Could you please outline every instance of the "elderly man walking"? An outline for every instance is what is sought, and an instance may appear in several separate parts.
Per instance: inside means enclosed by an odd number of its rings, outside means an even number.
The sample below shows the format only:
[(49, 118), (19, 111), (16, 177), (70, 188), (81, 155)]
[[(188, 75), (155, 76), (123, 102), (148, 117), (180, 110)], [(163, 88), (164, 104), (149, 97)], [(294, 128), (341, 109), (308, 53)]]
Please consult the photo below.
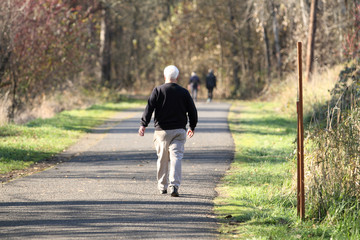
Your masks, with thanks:
[[(158, 158), (157, 161), (157, 174), (158, 188), (161, 194), (166, 194), (168, 186), (170, 188), (172, 197), (179, 197), (178, 191), (181, 181), (181, 163), (184, 152), (184, 145), (186, 141), (186, 135), (190, 138), (194, 135), (194, 131), (198, 120), (197, 111), (192, 98), (187, 90), (177, 84), (179, 74), (179, 70), (173, 64), (164, 68), (164, 74), (165, 84), (159, 86), (154, 89), (149, 97), (147, 105), (141, 119), (141, 125), (138, 132), (140, 136), (144, 136), (145, 130), (149, 123), (153, 112), (155, 110), (154, 122), (155, 122), (154, 142)], [(186, 132), (186, 126), (189, 118), (189, 128)]]

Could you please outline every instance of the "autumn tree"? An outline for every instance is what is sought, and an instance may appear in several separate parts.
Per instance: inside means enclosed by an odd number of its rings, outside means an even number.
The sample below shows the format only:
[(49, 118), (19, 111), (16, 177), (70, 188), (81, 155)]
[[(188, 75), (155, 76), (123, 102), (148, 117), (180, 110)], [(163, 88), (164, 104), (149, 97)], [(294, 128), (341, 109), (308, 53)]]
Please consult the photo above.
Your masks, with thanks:
[[(41, 101), (42, 96), (53, 95), (54, 92), (65, 92), (71, 89), (87, 89), (110, 89), (127, 94), (140, 93), (148, 93), (156, 85), (163, 82), (162, 71), (167, 64), (176, 64), (181, 69), (180, 84), (186, 86), (191, 72), (196, 70), (203, 80), (209, 68), (214, 69), (218, 79), (216, 95), (220, 97), (251, 98), (262, 93), (276, 81), (281, 81), (288, 74), (296, 70), (296, 42), (311, 43), (307, 40), (310, 21), (310, 0), (273, 0), (269, 1), (253, 0), (238, 1), (232, 0), (126, 0), (91, 0), (87, 1), (73, 0), (43, 0), (35, 1), (5, 0), (0, 2), (0, 91), (1, 103), (7, 103), (2, 108), (11, 109), (5, 113), (13, 119), (21, 109), (26, 107), (31, 108), (31, 102)], [(359, 1), (334, 0), (324, 1), (318, 0), (317, 11), (317, 33), (322, 36), (317, 38), (312, 43), (314, 51), (314, 68), (334, 65), (344, 60), (348, 52), (357, 53), (359, 33), (346, 36), (354, 27), (354, 13)]]
[(12, 100), (8, 115), (9, 119), (13, 119), (16, 110), (20, 108), (22, 103), (31, 103), (33, 99), (44, 93), (48, 93), (62, 87), (72, 81), (75, 74), (81, 70), (81, 63), (86, 52), (88, 35), (84, 27), (87, 21), (91, 21), (88, 9), (83, 9), (81, 5), (77, 5), (73, 7), (65, 1), (57, 0), (44, 0), (42, 1), (8, 1), (7, 6), (10, 13), (7, 21), (4, 21), (4, 28), (8, 29), (6, 34), (8, 39), (7, 54), (4, 55), (3, 64), (2, 78), (3, 93), (12, 95)]

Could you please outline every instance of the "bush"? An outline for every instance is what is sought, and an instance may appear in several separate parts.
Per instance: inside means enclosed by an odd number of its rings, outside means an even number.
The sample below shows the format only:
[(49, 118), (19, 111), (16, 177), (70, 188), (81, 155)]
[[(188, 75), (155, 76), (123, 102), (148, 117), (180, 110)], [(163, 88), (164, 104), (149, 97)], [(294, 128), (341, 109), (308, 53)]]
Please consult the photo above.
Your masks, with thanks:
[(335, 87), (331, 92), (331, 98), (326, 107), (322, 107), (320, 111), (313, 115), (313, 119), (316, 124), (310, 129), (310, 133), (307, 139), (305, 159), (306, 199), (308, 208), (307, 213), (310, 218), (314, 218), (323, 221), (328, 221), (333, 224), (342, 223), (337, 225), (338, 229), (337, 237), (345, 237), (350, 240), (353, 234), (359, 234), (360, 230), (359, 202), (360, 198), (360, 72), (358, 69), (358, 65), (354, 64), (350, 67), (346, 67), (340, 74), (339, 80)]
[(360, 137), (360, 111), (358, 109), (353, 111), (340, 123), (334, 128), (329, 129), (315, 130), (309, 138), (309, 142), (312, 147), (311, 151), (306, 153), (306, 175), (307, 199), (310, 207), (309, 216), (321, 219), (326, 217), (328, 209), (337, 201), (344, 201), (360, 200), (360, 145), (359, 141)]

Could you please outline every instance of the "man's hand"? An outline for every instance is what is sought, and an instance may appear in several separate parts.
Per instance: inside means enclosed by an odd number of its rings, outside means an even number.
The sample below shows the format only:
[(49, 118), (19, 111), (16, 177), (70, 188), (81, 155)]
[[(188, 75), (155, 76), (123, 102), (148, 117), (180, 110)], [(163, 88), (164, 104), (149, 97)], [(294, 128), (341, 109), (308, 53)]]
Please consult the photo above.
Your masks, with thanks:
[(193, 137), (194, 133), (195, 132), (190, 129), (188, 129), (187, 134), (187, 135), (189, 138)]
[(146, 127), (142, 126), (141, 125), (138, 131), (138, 132), (140, 136), (144, 136)]

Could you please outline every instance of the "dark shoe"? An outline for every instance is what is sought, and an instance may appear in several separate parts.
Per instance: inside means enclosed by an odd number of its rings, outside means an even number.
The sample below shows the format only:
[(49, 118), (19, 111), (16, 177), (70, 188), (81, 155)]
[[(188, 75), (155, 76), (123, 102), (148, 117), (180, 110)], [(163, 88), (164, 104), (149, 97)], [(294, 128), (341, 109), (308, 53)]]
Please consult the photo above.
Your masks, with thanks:
[(170, 188), (172, 189), (171, 194), (172, 197), (179, 197), (179, 195), (177, 187), (173, 186)]
[(160, 190), (160, 194), (167, 194), (167, 190)]

